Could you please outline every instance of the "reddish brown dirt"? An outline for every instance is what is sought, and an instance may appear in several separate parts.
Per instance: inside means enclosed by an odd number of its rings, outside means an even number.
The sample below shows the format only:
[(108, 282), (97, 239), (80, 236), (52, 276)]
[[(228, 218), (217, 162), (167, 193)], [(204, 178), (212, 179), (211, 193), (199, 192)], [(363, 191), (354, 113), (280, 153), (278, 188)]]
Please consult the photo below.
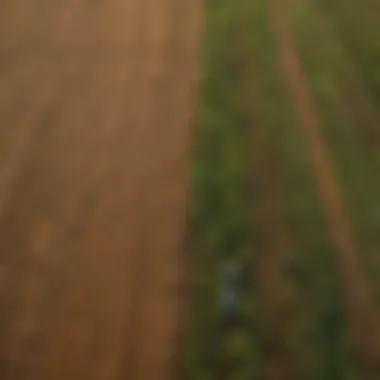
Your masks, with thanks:
[(368, 284), (360, 268), (358, 260), (358, 251), (346, 216), (340, 191), (332, 166), (329, 154), (320, 131), (320, 124), (317, 111), (312, 98), (305, 78), (302, 72), (287, 20), (284, 3), (278, 0), (269, 0), (270, 14), (277, 42), (280, 62), (300, 120), (300, 126), (304, 135), (309, 151), (310, 159), (316, 182), (322, 203), (327, 229), (336, 253), (340, 271), (342, 291), (348, 317), (353, 347), (364, 369), (372, 379), (379, 379), (380, 367), (380, 336), (378, 312), (371, 296)]
[(25, 379), (45, 380), (57, 379), (112, 379), (159, 380), (176, 378), (175, 365), (178, 338), (185, 302), (180, 292), (184, 276), (184, 259), (183, 244), (190, 143), (190, 122), (193, 105), (200, 26), (201, 1), (169, 0), (71, 0), (55, 2), (40, 0), (15, 0), (0, 3), (0, 35), (5, 36), (0, 43), (0, 376), (2, 380)]

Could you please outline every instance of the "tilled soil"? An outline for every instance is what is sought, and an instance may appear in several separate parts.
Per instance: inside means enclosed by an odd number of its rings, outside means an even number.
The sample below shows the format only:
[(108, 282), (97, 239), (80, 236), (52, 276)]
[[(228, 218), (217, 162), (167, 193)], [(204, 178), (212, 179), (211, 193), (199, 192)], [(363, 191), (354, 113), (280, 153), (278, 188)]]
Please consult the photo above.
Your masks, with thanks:
[(72, 0), (51, 2), (44, 0), (15, 0), (0, 2), (0, 103), (0, 374), (2, 380), (25, 379), (45, 380), (73, 379), (110, 379), (157, 380), (174, 378), (178, 333), (184, 329), (178, 322), (185, 306), (183, 295), (184, 235), (193, 103), (200, 29), (201, 1), (169, 0)]

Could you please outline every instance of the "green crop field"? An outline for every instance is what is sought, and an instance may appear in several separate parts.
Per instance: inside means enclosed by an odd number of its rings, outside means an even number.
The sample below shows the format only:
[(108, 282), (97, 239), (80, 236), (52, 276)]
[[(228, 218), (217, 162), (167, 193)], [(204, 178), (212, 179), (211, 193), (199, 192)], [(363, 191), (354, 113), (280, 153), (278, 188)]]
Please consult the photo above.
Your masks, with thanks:
[[(349, 339), (348, 318), (343, 299), (336, 250), (326, 224), (321, 198), (300, 124), (301, 120), (279, 57), (279, 48), (268, 0), (206, 0), (202, 61), (196, 122), (190, 228), (191, 244), (191, 305), (187, 373), (190, 380), (248, 379), (261, 378), (269, 379), (346, 380), (375, 379), (365, 363), (358, 360)], [(357, 243), (360, 264), (378, 306), (380, 299), (380, 54), (380, 4), (373, 0), (295, 0), (287, 2), (280, 14), (288, 23), (307, 86), (318, 114), (320, 131), (330, 156), (332, 169), (339, 187), (353, 239)], [(242, 270), (237, 304), (238, 322), (232, 330), (223, 324), (218, 301), (220, 289), (220, 269), (228, 259), (234, 259)], [(272, 366), (280, 369), (281, 377), (277, 377), (268, 370)]]

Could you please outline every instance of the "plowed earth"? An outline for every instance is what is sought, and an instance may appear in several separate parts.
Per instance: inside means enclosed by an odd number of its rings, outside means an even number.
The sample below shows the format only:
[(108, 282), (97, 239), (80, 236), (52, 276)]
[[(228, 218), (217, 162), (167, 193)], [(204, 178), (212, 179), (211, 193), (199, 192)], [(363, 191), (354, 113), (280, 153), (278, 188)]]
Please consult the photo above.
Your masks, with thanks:
[(49, 380), (103, 379), (164, 380), (174, 378), (178, 337), (183, 328), (181, 317), (186, 300), (183, 296), (184, 262), (183, 239), (184, 234), (193, 102), (200, 27), (201, 1), (171, 0), (71, 0), (50, 2), (45, 0), (14, 0), (0, 2), (0, 158), (0, 376), (2, 380), (24, 379)]

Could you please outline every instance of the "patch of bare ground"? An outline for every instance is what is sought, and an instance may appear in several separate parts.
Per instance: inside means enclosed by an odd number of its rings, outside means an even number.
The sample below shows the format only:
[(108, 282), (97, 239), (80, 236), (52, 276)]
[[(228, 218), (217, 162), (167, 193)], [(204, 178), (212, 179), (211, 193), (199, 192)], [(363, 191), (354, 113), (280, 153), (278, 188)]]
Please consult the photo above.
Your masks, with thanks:
[(1, 6), (1, 32), (8, 37), (0, 42), (0, 121), (0, 307), (0, 376), (1, 380), (26, 379), (127, 379), (142, 380), (177, 378), (177, 351), (184, 329), (186, 300), (181, 292), (186, 272), (183, 243), (190, 158), (191, 124), (196, 78), (201, 10), (201, 1), (148, 0), (70, 1), (51, 3), (41, 0), (17, 0)]

